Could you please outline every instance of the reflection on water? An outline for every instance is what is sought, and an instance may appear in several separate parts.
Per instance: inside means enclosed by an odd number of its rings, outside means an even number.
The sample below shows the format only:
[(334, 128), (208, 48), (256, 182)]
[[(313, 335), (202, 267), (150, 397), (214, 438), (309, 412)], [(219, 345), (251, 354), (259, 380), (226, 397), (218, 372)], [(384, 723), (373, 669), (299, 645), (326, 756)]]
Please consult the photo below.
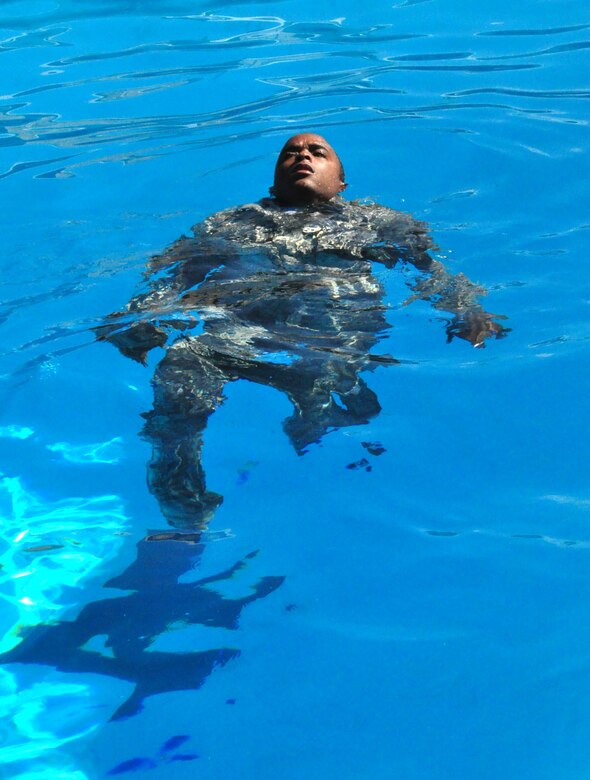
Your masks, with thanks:
[[(588, 28), (588, 24), (550, 25), (505, 29), (476, 16), (459, 37), (454, 30), (446, 41), (415, 20), (409, 3), (376, 15), (374, 23), (343, 17), (323, 20), (294, 20), (287, 16), (213, 13), (210, 7), (186, 14), (186, 5), (152, 4), (141, 11), (153, 40), (135, 37), (127, 24), (119, 47), (108, 39), (90, 50), (73, 45), (77, 25), (92, 21), (100, 38), (106, 18), (119, 25), (136, 10), (133, 5), (92, 3), (83, 7), (65, 2), (35, 18), (16, 9), (0, 23), (9, 33), (0, 44), (5, 59), (20, 51), (42, 51), (42, 81), (17, 90), (8, 82), (4, 88), (0, 147), (76, 148), (85, 158), (54, 167), (69, 158), (43, 154), (42, 159), (22, 159), (0, 175), (23, 174), (32, 167), (50, 167), (37, 175), (50, 178), (72, 176), (78, 167), (97, 162), (128, 162), (181, 152), (183, 144), (201, 148), (283, 131), (290, 124), (322, 126), (435, 118), (441, 128), (449, 125), (444, 113), (459, 111), (464, 124), (478, 123), (478, 117), (502, 117), (516, 110), (533, 123), (545, 118), (557, 122), (581, 122), (580, 112), (574, 105), (549, 106), (544, 98), (585, 99), (586, 89), (539, 89), (539, 74), (526, 86), (491, 84), (465, 89), (464, 75), (493, 74), (513, 80), (512, 73), (543, 69), (542, 59), (562, 56), (584, 52), (590, 44), (580, 38)], [(211, 77), (227, 82), (225, 105), (187, 114), (186, 92), (201, 91)], [(162, 92), (180, 94), (174, 111), (117, 110), (113, 105), (148, 100)], [(100, 109), (81, 119), (70, 116), (68, 95), (81, 92), (90, 104), (112, 106), (107, 117)], [(253, 71), (267, 88), (262, 97), (233, 87), (234, 80)], [(35, 107), (46, 91), (57, 92), (53, 107), (65, 100), (64, 112)], [(530, 36), (545, 38), (547, 45), (568, 35), (575, 39), (529, 51)], [(480, 94), (509, 96), (510, 103), (481, 102), (470, 99)], [(473, 142), (487, 144), (494, 134), (481, 125)], [(172, 35), (163, 38), (159, 16), (164, 15)], [(411, 91), (415, 76), (421, 77), (420, 100)], [(228, 58), (226, 53), (245, 50), (252, 56)], [(472, 121), (462, 116), (465, 110), (478, 113)], [(47, 58), (57, 47), (64, 56)], [(503, 143), (510, 147), (514, 141), (504, 134)], [(180, 26), (184, 33), (176, 38), (172, 33)], [(507, 53), (502, 45), (508, 40), (513, 45)], [(133, 68), (120, 66), (130, 61), (139, 63)], [(153, 141), (168, 139), (167, 143), (154, 147)]]
[[(89, 498), (69, 498), (54, 502), (45, 502), (25, 489), (21, 480), (15, 477), (1, 477), (0, 482), (0, 595), (3, 606), (0, 615), (0, 660), (8, 665), (21, 648), (31, 648), (31, 635), (41, 636), (40, 648), (44, 647), (44, 633), (47, 625), (62, 615), (72, 594), (80, 594), (90, 578), (118, 553), (123, 543), (127, 521), (119, 496), (97, 496)], [(13, 771), (11, 777), (21, 777), (16, 768), (22, 762), (38, 771), (38, 777), (50, 780), (59, 771), (65, 771), (72, 762), (59, 751), (67, 743), (82, 738), (97, 728), (92, 689), (84, 680), (48, 680), (38, 673), (24, 674), (18, 666), (7, 666), (0, 676), (0, 765), (9, 765)], [(3, 428), (14, 439), (28, 439), (34, 431), (12, 424)], [(47, 759), (49, 766), (45, 775), (42, 763)], [(82, 780), (84, 776), (72, 774)]]

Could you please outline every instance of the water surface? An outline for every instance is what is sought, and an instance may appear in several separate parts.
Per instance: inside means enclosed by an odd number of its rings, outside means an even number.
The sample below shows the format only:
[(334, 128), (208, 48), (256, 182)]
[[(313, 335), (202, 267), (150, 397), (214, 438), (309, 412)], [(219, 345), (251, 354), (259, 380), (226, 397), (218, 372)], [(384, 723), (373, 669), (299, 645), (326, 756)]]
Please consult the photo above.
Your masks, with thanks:
[[(584, 262), (588, 249), (588, 14), (581, 2), (489, 3), (397, 2), (391, 5), (294, 3), (3, 2), (0, 6), (0, 176), (4, 207), (0, 318), (2, 341), (0, 440), (2, 652), (37, 634), (43, 648), (55, 647), (56, 663), (7, 663), (0, 678), (1, 761), (7, 777), (92, 779), (113, 775), (182, 778), (490, 778), (582, 778), (590, 758), (588, 575), (590, 495), (587, 482), (588, 294)], [(407, 288), (397, 269), (374, 269), (387, 294), (389, 331), (378, 349), (401, 360), (366, 376), (383, 409), (367, 425), (336, 429), (299, 457), (281, 430), (290, 404), (271, 387), (235, 381), (206, 429), (204, 456), (209, 488), (226, 497), (203, 537), (191, 544), (144, 542), (147, 534), (170, 530), (144, 482), (149, 445), (137, 436), (152, 402), (150, 379), (163, 352), (154, 351), (145, 368), (95, 340), (92, 330), (133, 296), (147, 260), (212, 212), (266, 196), (276, 155), (286, 136), (310, 128), (329, 138), (345, 162), (350, 198), (368, 197), (430, 223), (439, 261), (488, 288), (487, 310), (509, 316), (510, 335), (480, 351), (457, 339), (447, 344), (443, 316), (423, 300), (403, 308)], [(126, 709), (137, 679), (154, 685), (135, 714)], [(123, 670), (108, 633), (117, 629), (133, 663)], [(63, 625), (88, 634), (82, 665)]]

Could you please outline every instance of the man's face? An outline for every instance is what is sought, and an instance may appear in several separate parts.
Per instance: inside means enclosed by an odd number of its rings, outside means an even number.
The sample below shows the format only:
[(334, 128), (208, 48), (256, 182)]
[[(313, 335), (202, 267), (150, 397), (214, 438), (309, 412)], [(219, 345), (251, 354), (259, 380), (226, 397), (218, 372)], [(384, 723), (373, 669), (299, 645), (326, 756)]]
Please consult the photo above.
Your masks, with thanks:
[(341, 179), (341, 163), (335, 152), (323, 137), (313, 134), (300, 134), (289, 139), (281, 151), (275, 169), (273, 194), (282, 205), (297, 206), (328, 201), (345, 189), (346, 185)]

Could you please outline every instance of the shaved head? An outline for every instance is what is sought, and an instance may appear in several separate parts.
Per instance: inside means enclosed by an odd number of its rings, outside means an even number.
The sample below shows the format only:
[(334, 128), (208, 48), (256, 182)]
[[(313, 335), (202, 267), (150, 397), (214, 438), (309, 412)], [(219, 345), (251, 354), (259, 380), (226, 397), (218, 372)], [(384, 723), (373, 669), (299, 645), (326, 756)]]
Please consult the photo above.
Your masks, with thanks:
[(271, 191), (282, 205), (293, 206), (300, 206), (329, 201), (345, 189), (343, 166), (336, 152), (322, 136), (310, 132), (292, 136), (285, 144), (279, 155), (275, 168), (274, 185)]

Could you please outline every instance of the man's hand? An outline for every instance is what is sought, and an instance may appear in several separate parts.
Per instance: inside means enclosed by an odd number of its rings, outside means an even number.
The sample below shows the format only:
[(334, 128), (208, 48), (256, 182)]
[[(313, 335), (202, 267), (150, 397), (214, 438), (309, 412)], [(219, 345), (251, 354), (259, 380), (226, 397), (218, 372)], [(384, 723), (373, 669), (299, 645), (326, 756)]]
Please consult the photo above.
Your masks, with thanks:
[(485, 339), (494, 337), (498, 339), (504, 338), (511, 329), (503, 327), (500, 323), (494, 320), (502, 319), (503, 320), (508, 319), (503, 315), (495, 315), (482, 310), (480, 311), (469, 311), (457, 316), (454, 320), (449, 323), (446, 329), (447, 335), (447, 344), (455, 337), (469, 341), (476, 348), (485, 348)]
[(139, 321), (123, 327), (121, 323), (100, 325), (94, 329), (98, 341), (108, 341), (118, 348), (121, 353), (145, 366), (147, 362), (147, 352), (153, 348), (165, 346), (167, 339), (165, 331), (151, 323)]

